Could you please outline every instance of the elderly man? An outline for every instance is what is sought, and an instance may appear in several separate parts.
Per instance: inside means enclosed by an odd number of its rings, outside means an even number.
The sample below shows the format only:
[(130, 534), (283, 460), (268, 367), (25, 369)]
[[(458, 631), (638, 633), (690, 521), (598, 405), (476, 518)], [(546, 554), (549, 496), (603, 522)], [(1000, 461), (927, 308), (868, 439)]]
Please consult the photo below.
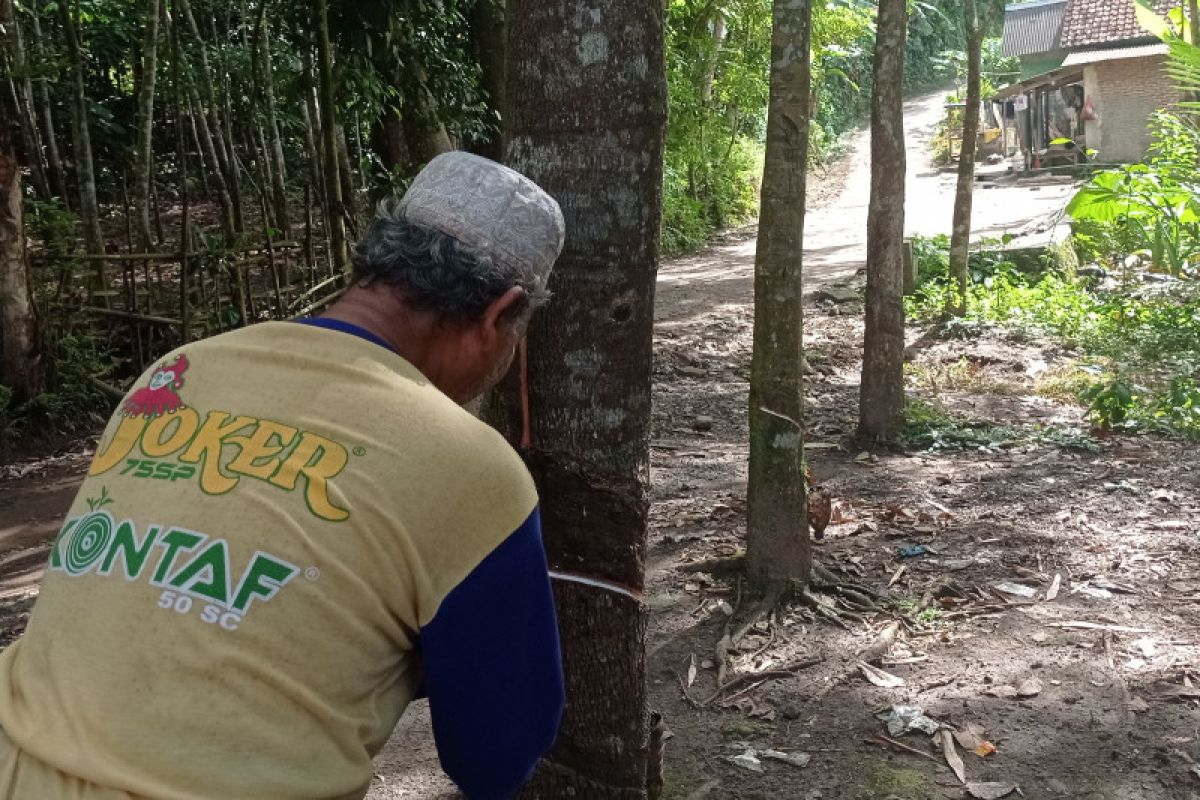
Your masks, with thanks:
[(563, 219), (555, 202), (525, 177), (484, 159), (454, 152), (434, 159), (395, 208), (382, 210), (355, 251), (353, 286), (323, 318), (262, 324), (184, 346), (142, 378), (107, 427), (81, 490), (51, 551), (48, 571), (25, 636), (0, 656), (0, 797), (39, 800), (110, 798), (362, 798), (372, 777), (372, 760), (412, 698), (428, 695), (440, 762), (469, 798), (506, 798), (522, 784), (555, 737), (564, 701), (557, 633), (533, 483), (519, 458), (497, 433), (460, 408), (505, 373), (533, 310), (547, 299), (546, 280), (563, 244)]

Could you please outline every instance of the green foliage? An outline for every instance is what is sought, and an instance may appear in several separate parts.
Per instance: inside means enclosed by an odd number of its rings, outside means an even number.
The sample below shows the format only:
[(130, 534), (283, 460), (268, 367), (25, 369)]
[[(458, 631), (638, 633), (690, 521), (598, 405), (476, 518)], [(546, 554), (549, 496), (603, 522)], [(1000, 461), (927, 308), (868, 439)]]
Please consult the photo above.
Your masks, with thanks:
[(667, 73), (671, 119), (666, 138), (662, 248), (669, 253), (702, 246), (713, 229), (743, 222), (755, 212), (757, 182), (769, 90), (768, 66), (770, 49), (771, 3), (767, 0), (740, 0), (719, 4), (682, 0), (672, 0), (667, 9)]
[(101, 392), (92, 380), (92, 376), (108, 372), (113, 362), (106, 352), (101, 341), (93, 337), (74, 333), (64, 333), (55, 337), (48, 344), (51, 368), (47, 377), (47, 390), (23, 402), (17, 402), (11, 388), (0, 385), (0, 445), (43, 429), (65, 432), (82, 431), (103, 423), (110, 411), (110, 399)]
[[(1022, 273), (995, 255), (973, 262), (965, 325), (994, 325), (1021, 337), (1048, 335), (1079, 351), (1093, 376), (1090, 381), (1072, 381), (1094, 424), (1105, 429), (1152, 430), (1190, 438), (1200, 438), (1200, 355), (1200, 289), (1187, 282), (1180, 282), (1173, 291), (1148, 292), (1130, 281), (1101, 287), (1051, 271), (1039, 276)], [(906, 303), (909, 317), (920, 322), (939, 321), (951, 286), (945, 275), (928, 280)]]
[(1097, 443), (1084, 432), (1044, 426), (1012, 426), (983, 421), (958, 419), (932, 404), (921, 400), (912, 400), (907, 403), (905, 411), (906, 425), (900, 441), (905, 447), (933, 451), (953, 451), (970, 450), (989, 453), (994, 453), (1020, 445), (1034, 443), (1060, 447), (1064, 449), (1093, 452), (1099, 449)]
[(1192, 265), (1200, 246), (1200, 180), (1197, 176), (1200, 165), (1200, 130), (1180, 117), (1160, 111), (1152, 120), (1154, 135), (1150, 164), (1133, 164), (1099, 173), (1072, 199), (1066, 210), (1077, 223), (1084, 223), (1081, 233), (1091, 255), (1121, 258), (1130, 253), (1141, 255), (1155, 269), (1179, 276)]

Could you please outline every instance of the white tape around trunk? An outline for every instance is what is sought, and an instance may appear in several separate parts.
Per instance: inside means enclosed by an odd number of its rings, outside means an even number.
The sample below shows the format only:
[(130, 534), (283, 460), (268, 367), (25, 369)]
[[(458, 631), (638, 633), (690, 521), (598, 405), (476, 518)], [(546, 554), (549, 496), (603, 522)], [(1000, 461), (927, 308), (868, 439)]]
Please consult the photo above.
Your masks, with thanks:
[(552, 579), (584, 585), (625, 596), (639, 602), (642, 598), (642, 593), (631, 588), (618, 583), (576, 574), (550, 570), (549, 574)]

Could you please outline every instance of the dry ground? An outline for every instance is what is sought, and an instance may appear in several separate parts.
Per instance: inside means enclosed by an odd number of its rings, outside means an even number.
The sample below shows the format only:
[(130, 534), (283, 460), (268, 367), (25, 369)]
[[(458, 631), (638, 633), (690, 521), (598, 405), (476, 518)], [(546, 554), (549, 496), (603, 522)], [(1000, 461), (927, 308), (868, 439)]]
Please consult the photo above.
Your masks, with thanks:
[[(964, 789), (921, 732), (897, 738), (915, 751), (886, 751), (874, 737), (884, 731), (874, 712), (896, 704), (919, 705), (940, 723), (979, 725), (998, 751), (985, 758), (961, 750), (968, 781), (1012, 782), (1029, 798), (1070, 797), (1111, 800), (1200, 797), (1193, 759), (1200, 759), (1200, 690), (1192, 687), (1200, 644), (1194, 613), (1200, 592), (1195, 536), (1200, 520), (1195, 449), (1150, 437), (1108, 440), (1097, 453), (1080, 453), (1044, 442), (1044, 436), (968, 452), (861, 453), (851, 446), (861, 348), (861, 306), (806, 303), (809, 357), (817, 371), (807, 385), (810, 461), (819, 482), (832, 490), (843, 521), (831, 527), (816, 557), (882, 595), (884, 609), (843, 630), (789, 607), (749, 637), (734, 663), (736, 674), (767, 671), (809, 654), (825, 661), (785, 679), (747, 682), (732, 703), (694, 707), (715, 689), (715, 672), (706, 666), (738, 590), (714, 577), (685, 570), (694, 561), (738, 552), (744, 547), (747, 379), (751, 344), (753, 230), (746, 230), (699, 254), (663, 265), (657, 306), (651, 541), (648, 583), (650, 700), (668, 719), (667, 797), (879, 800), (963, 797)], [(1014, 341), (987, 331), (975, 339), (933, 343), (918, 352), (909, 390), (961, 417), (1068, 432), (1080, 429), (1080, 409), (1043, 391), (1070, 355), (1043, 341)], [(0, 464), (0, 643), (22, 627), (47, 547), (87, 460), (87, 442), (47, 460)], [(860, 136), (848, 160), (817, 183), (808, 226), (806, 268), (814, 284), (851, 276), (863, 263), (867, 138)], [(438, 770), (422, 707), (412, 709), (380, 761), (371, 799), (454, 797)], [(930, 168), (923, 154), (940, 109), (940, 96), (910, 103), (909, 231), (931, 233), (948, 228), (951, 179)], [(975, 226), (994, 231), (1017, 229), (1060, 206), (1070, 187), (981, 190)], [(883, 690), (850, 671), (853, 656), (893, 619), (904, 620), (896, 643), (881, 665), (905, 685)], [(727, 760), (749, 748), (808, 754), (807, 767), (767, 760), (759, 773)], [(1019, 583), (1035, 591), (1031, 599), (998, 593), (999, 582)], [(1005, 687), (1022, 685), (1031, 698), (1004, 698)], [(901, 557), (901, 547), (924, 545), (922, 555)], [(694, 656), (696, 677), (685, 698), (683, 691)], [(1058, 575), (1057, 599), (1045, 596)]]

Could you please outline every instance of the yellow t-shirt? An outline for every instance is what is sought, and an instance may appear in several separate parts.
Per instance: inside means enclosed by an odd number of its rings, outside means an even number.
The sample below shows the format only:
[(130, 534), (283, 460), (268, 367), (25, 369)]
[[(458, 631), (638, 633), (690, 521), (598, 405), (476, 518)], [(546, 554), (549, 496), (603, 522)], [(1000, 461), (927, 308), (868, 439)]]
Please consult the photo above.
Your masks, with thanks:
[(185, 346), (143, 375), (110, 422), (51, 554), (48, 572), (25, 635), (0, 656), (0, 730), (36, 762), (96, 786), (154, 798), (360, 798), (372, 777), (371, 756), (383, 745), (422, 679), (414, 643), (448, 594), (535, 511), (537, 495), (523, 463), (499, 435), (444, 396), (404, 359), (372, 342), (338, 331), (282, 322), (262, 324)]

